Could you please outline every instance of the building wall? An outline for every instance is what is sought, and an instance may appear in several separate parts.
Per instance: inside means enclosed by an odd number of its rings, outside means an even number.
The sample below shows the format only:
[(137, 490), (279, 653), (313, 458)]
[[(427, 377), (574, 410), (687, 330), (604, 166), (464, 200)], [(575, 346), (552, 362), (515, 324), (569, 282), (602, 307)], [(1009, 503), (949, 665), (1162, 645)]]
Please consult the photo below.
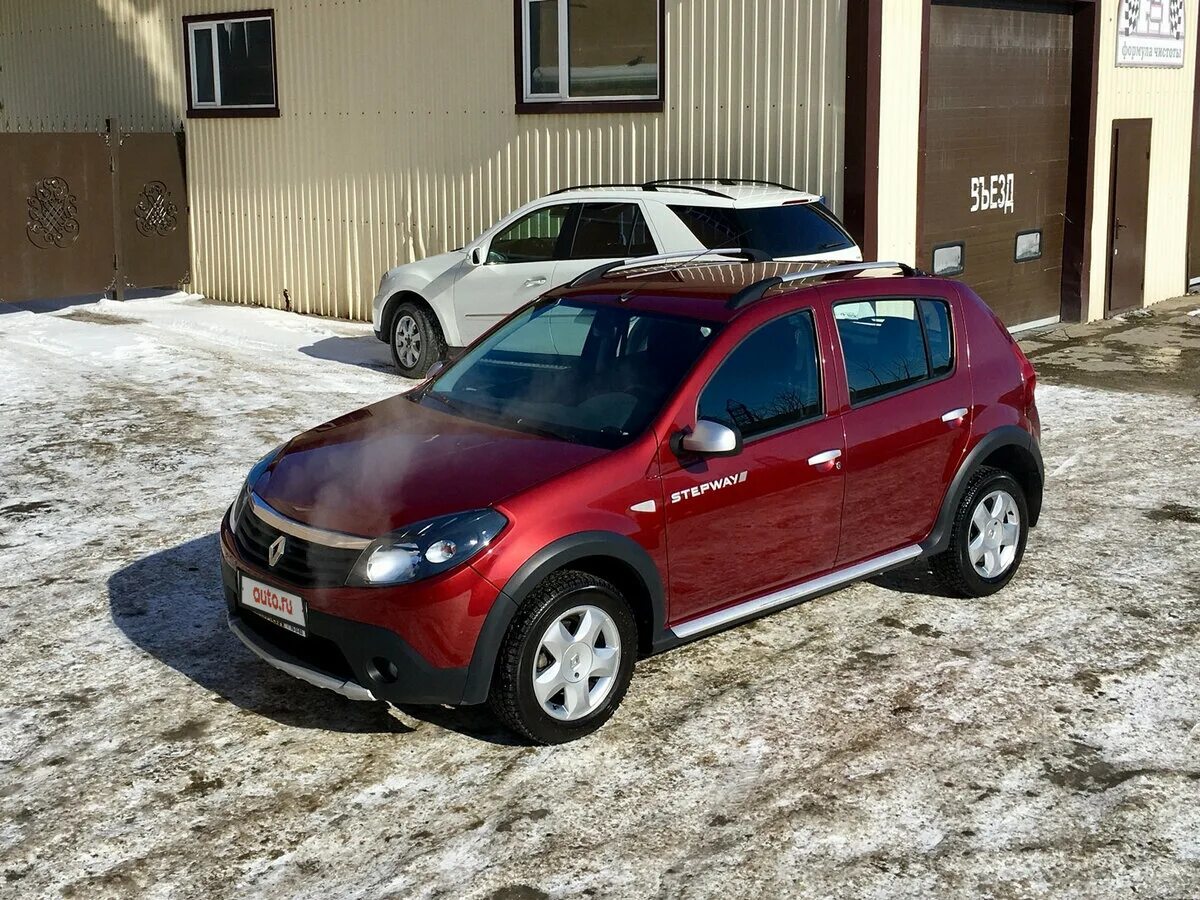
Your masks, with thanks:
[(918, 138), (921, 97), (921, 58), (923, 3), (912, 0), (882, 0), (881, 63), (879, 127), (878, 234), (878, 254), (879, 258), (914, 263), (917, 251)]
[[(1146, 260), (1145, 303), (1150, 304), (1185, 293), (1187, 224), (1194, 85), (1200, 29), (1200, 0), (1186, 1), (1187, 52), (1183, 69), (1120, 68), (1116, 66), (1116, 25), (1120, 0), (1100, 0), (1100, 38), (1095, 146), (1095, 177), (1091, 199), (1092, 220), (1088, 309), (1083, 311), (1085, 320), (1103, 317), (1106, 290), (1110, 193), (1112, 121), (1121, 118), (1153, 118)], [(880, 256), (911, 262), (916, 255), (916, 210), (919, 160), (918, 129), (923, 2), (916, 0), (881, 0), (883, 17), (880, 128), (879, 219)]]
[(1197, 44), (1200, 39), (1200, 0), (1187, 0), (1185, 7), (1186, 51), (1183, 69), (1120, 68), (1116, 66), (1116, 23), (1119, 12), (1119, 0), (1103, 0), (1101, 12), (1093, 212), (1091, 236), (1092, 258), (1088, 319), (1103, 317), (1106, 291), (1113, 119), (1152, 118), (1152, 129), (1144, 299), (1147, 305), (1186, 293), (1187, 278), (1187, 226), (1192, 140), (1193, 94), (1196, 74)]
[[(666, 110), (661, 114), (514, 115), (513, 4), (508, 0), (368, 0), (277, 0), (276, 15), (280, 119), (207, 119), (186, 121), (195, 288), (220, 300), (281, 306), (286, 288), (297, 311), (366, 318), (379, 275), (390, 266), (462, 245), (505, 213), (534, 197), (571, 183), (695, 175), (730, 175), (781, 180), (822, 194), (841, 211), (845, 0), (667, 0)], [(9, 0), (0, 6), (0, 131), (97, 130), (113, 114), (133, 129), (170, 129), (184, 117), (181, 16), (236, 8), (224, 0), (93, 0), (84, 7)], [(48, 66), (47, 54), (73, 65)]]

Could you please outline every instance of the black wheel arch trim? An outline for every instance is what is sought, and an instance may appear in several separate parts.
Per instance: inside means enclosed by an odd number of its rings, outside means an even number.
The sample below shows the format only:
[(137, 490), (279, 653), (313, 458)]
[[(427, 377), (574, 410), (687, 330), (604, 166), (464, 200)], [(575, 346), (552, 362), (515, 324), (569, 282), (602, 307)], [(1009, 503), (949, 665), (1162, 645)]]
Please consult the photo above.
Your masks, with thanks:
[(665, 593), (657, 567), (645, 549), (628, 537), (614, 532), (590, 531), (569, 535), (548, 544), (524, 563), (503, 587), (485, 618), (469, 665), (462, 701), (464, 705), (486, 703), (499, 650), (509, 626), (519, 607), (534, 589), (550, 574), (578, 560), (593, 557), (608, 557), (629, 567), (643, 583), (649, 600), (651, 615), (651, 643), (656, 649), (667, 640)]
[(987, 458), (997, 451), (1006, 447), (1013, 447), (1026, 459), (1036, 476), (1033, 490), (1027, 492), (1026, 499), (1030, 516), (1030, 526), (1036, 525), (1041, 510), (1044, 481), (1044, 465), (1038, 443), (1029, 432), (1016, 425), (1004, 425), (988, 433), (968, 452), (951, 482), (944, 499), (936, 522), (928, 537), (921, 544), (924, 556), (932, 556), (945, 550), (948, 546), (955, 513), (970, 479)]

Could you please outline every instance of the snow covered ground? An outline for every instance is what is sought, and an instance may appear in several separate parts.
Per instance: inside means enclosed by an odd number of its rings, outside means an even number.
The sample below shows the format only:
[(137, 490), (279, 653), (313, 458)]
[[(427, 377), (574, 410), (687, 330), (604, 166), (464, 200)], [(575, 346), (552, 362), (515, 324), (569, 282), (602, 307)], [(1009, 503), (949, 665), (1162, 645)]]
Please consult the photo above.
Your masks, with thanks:
[[(215, 528), (250, 464), (286, 436), (404, 388), (368, 327), (174, 297), (40, 309), (0, 308), (0, 896), (36, 896), (760, 897), (783, 896), (1197, 897), (1200, 884), (1200, 319), (1165, 312), (1117, 329), (1053, 335), (1038, 347), (1052, 378), (1039, 389), (1049, 481), (1045, 512), (1014, 585), (983, 603), (933, 596), (920, 572), (892, 574), (642, 663), (618, 718), (586, 741), (553, 750), (516, 746), (482, 711), (388, 710), (352, 702), (289, 679), (254, 658), (225, 629)], [(1139, 374), (1121, 376), (1118, 356)]]

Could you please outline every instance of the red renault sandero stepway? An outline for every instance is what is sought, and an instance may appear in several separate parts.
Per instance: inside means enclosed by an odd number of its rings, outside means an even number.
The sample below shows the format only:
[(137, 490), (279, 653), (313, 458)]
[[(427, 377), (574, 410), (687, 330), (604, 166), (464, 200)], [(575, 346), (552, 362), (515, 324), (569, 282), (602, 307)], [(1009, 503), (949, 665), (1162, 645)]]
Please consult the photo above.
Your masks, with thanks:
[(640, 260), (602, 266), (515, 312), (419, 387), (297, 435), (253, 467), (220, 532), (230, 627), (259, 657), (294, 676), (353, 698), (415, 704), (488, 704), (509, 727), (534, 742), (558, 743), (592, 732), (614, 714), (630, 682), (635, 660), (922, 558), (956, 594), (974, 598), (998, 591), (1014, 576), (1042, 503), (1043, 477), (1033, 368), (998, 319), (968, 287), (890, 263), (776, 263), (734, 252), (691, 260)]

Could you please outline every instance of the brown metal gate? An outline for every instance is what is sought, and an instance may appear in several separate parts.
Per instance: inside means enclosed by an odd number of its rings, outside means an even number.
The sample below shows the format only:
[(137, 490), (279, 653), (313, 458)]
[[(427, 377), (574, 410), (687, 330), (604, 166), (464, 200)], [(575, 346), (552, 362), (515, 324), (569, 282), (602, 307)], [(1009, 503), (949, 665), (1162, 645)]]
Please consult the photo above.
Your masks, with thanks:
[(0, 134), (0, 246), (0, 300), (12, 301), (113, 291), (120, 297), (128, 287), (175, 287), (189, 280), (190, 266), (188, 216), (183, 143), (174, 133), (128, 133), (113, 129), (106, 133)]
[(925, 151), (918, 261), (937, 273), (960, 277), (978, 291), (1010, 327), (1060, 315), (1069, 163), (1074, 35), (1071, 9), (1065, 5), (1042, 3), (1016, 4), (1000, 0), (950, 0), (930, 6), (925, 123)]

